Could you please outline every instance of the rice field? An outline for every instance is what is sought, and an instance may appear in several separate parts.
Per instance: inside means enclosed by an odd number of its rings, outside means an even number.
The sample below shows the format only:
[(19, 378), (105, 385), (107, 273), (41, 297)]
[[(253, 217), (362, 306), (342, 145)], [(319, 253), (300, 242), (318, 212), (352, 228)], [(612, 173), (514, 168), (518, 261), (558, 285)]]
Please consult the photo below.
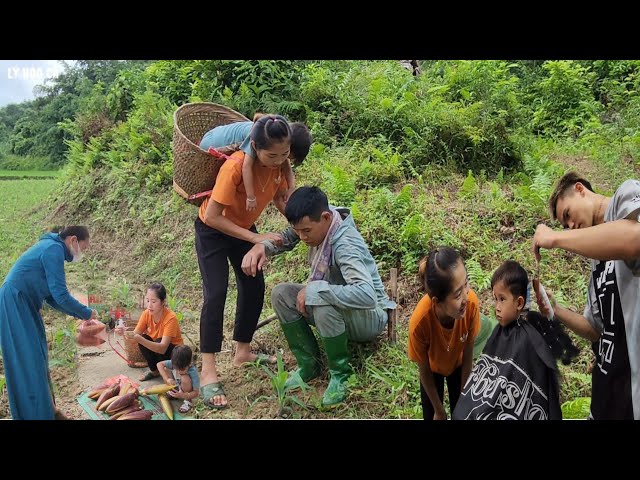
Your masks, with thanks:
[[(16, 172), (0, 171), (0, 285), (4, 280), (7, 273), (18, 257), (31, 245), (36, 242), (41, 233), (44, 233), (43, 220), (49, 212), (42, 203), (54, 189), (57, 183), (54, 177), (45, 179), (39, 177), (44, 173), (50, 176), (57, 175), (57, 172)], [(8, 179), (12, 177), (21, 176), (24, 178)]]
[(10, 180), (26, 178), (48, 178), (56, 178), (60, 175), (60, 171), (38, 171), (36, 170), (30, 171), (0, 170), (0, 180)]

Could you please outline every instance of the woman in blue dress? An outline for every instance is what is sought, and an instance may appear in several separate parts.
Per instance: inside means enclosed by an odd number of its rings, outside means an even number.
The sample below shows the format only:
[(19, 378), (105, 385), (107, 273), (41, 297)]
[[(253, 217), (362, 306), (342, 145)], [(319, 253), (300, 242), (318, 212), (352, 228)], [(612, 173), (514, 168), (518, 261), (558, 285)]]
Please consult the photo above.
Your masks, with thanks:
[(9, 272), (0, 289), (0, 344), (12, 419), (53, 419), (61, 414), (55, 407), (49, 374), (48, 351), (44, 323), (40, 314), (43, 302), (68, 315), (86, 320), (96, 318), (96, 312), (76, 300), (69, 292), (66, 285), (64, 262), (78, 261), (89, 246), (89, 232), (85, 226), (70, 226), (57, 233), (43, 234), (38, 242), (21, 255)]

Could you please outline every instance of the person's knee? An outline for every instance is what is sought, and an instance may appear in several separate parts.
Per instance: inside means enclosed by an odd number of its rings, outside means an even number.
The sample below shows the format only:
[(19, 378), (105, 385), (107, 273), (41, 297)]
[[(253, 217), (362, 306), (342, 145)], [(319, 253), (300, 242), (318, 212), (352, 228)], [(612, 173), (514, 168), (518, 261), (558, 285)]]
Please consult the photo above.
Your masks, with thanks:
[(282, 302), (285, 296), (286, 286), (286, 284), (279, 284), (275, 286), (274, 286), (271, 292), (271, 297), (272, 305), (280, 305)]
[(214, 308), (219, 305), (224, 305), (226, 298), (228, 286), (216, 285), (216, 286), (209, 288), (205, 294), (203, 302), (207, 308)]
[(192, 391), (193, 389), (191, 378), (188, 375), (183, 378), (182, 379), (181, 384), (181, 388), (183, 392), (187, 393)]
[(323, 305), (321, 306), (307, 306), (307, 310), (310, 310), (319, 332), (322, 336), (331, 337), (336, 336), (344, 332), (346, 328), (344, 318), (338, 309), (330, 305)]
[(282, 283), (273, 287), (271, 294), (271, 298), (274, 309), (279, 308), (290, 308), (290, 306), (295, 306), (296, 299), (299, 288), (295, 288), (295, 284), (287, 283)]

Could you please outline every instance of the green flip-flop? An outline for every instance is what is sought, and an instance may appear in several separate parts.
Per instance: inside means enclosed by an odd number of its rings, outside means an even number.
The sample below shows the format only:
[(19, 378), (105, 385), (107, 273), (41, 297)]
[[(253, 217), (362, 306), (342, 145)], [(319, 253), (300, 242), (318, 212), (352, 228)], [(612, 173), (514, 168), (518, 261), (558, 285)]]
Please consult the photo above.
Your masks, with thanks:
[(254, 362), (250, 362), (253, 363), (258, 362), (259, 365), (273, 365), (277, 363), (277, 359), (276, 361), (271, 361), (271, 356), (267, 354), (261, 353), (257, 353), (257, 358)]
[(247, 367), (259, 365), (275, 365), (278, 361), (271, 361), (271, 356), (267, 354), (263, 353), (258, 353), (257, 358), (253, 361), (248, 361), (243, 363), (242, 366)]
[(160, 377), (160, 373), (155, 374), (154, 375), (152, 371), (148, 371), (144, 376), (139, 378), (138, 380), (141, 382), (148, 381)]
[(226, 395), (222, 386), (219, 382), (217, 383), (213, 383), (201, 386), (200, 393), (203, 398), (204, 404), (208, 407), (217, 410), (221, 410), (228, 407), (228, 403), (219, 405), (215, 405), (212, 401), (213, 397), (218, 396), (225, 396), (226, 400)]

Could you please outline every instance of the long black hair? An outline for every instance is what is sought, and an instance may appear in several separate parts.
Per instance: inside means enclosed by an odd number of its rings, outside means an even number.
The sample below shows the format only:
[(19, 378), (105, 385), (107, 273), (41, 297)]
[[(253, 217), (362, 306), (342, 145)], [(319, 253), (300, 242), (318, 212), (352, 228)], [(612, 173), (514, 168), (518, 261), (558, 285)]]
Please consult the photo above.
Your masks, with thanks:
[(421, 260), (419, 267), (419, 275), (425, 290), (432, 298), (434, 297), (443, 302), (452, 290), (452, 272), (458, 263), (463, 261), (461, 254), (456, 250), (450, 247), (438, 247)]
[(264, 115), (255, 122), (250, 133), (250, 138), (255, 144), (255, 150), (261, 150), (270, 148), (273, 144), (285, 141), (291, 142), (291, 137), (292, 133), (289, 124), (285, 118), (279, 115)]
[(153, 282), (147, 286), (147, 290), (150, 290), (154, 292), (158, 298), (159, 299), (163, 302), (166, 300), (167, 296), (166, 288), (164, 287), (162, 283), (157, 282)]
[[(547, 319), (537, 312), (531, 311), (523, 311), (520, 316), (532, 325), (541, 334), (551, 350), (553, 357), (561, 360), (563, 364), (568, 365), (579, 353), (579, 349), (574, 345), (572, 340), (565, 330), (563, 325), (556, 319)], [(493, 274), (491, 282), (491, 287), (502, 281), (514, 297), (522, 296), (526, 300), (529, 282), (526, 270), (517, 262), (512, 260), (507, 260)]]

